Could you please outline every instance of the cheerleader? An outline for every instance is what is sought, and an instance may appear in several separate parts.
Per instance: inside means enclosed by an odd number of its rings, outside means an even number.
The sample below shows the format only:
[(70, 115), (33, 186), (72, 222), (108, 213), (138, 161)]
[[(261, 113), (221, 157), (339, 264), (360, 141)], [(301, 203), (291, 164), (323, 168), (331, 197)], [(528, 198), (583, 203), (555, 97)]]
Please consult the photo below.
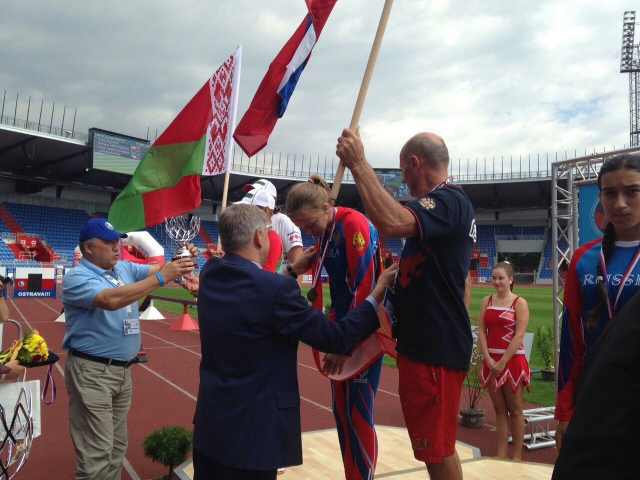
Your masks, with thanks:
[(510, 429), (513, 440), (513, 460), (520, 460), (525, 426), (522, 404), (524, 386), (529, 390), (530, 372), (522, 342), (529, 319), (529, 313), (527, 301), (513, 293), (514, 268), (507, 262), (500, 262), (495, 265), (492, 271), (492, 282), (497, 294), (485, 297), (482, 301), (478, 318), (478, 338), (481, 351), (484, 357), (480, 378), (483, 387), (487, 387), (496, 413), (497, 443), (497, 458), (508, 458), (508, 438)]

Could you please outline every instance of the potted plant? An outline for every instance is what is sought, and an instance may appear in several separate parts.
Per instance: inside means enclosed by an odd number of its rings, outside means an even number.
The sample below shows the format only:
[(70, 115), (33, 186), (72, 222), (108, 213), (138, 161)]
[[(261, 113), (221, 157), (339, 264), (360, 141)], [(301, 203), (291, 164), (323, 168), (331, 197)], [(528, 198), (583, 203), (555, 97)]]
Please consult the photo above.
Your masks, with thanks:
[(543, 326), (539, 326), (536, 331), (535, 342), (546, 368), (541, 369), (542, 379), (545, 381), (555, 381), (555, 366), (554, 343), (554, 333), (552, 329), (549, 329)]
[(482, 358), (479, 346), (476, 326), (473, 333), (473, 343), (469, 369), (465, 382), (467, 387), (466, 392), (466, 397), (468, 401), (468, 407), (460, 410), (461, 419), (459, 423), (463, 426), (470, 428), (483, 428), (486, 411), (477, 407), (479, 403), (487, 390), (481, 386), (480, 373), (482, 369)]
[(174, 425), (159, 428), (147, 436), (143, 442), (144, 455), (150, 458), (154, 461), (169, 467), (169, 474), (158, 478), (170, 480), (172, 477), (174, 467), (184, 462), (192, 446), (192, 432), (182, 426)]

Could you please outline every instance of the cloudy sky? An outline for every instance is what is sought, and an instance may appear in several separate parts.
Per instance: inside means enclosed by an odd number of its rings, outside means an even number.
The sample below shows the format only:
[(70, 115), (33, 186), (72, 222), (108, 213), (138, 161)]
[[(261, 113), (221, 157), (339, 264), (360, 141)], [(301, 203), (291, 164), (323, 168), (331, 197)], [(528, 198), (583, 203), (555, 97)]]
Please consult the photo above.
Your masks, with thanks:
[[(447, 141), (452, 158), (477, 158), (567, 152), (568, 156), (618, 148), (629, 143), (629, 75), (619, 73), (623, 13), (633, 4), (615, 0), (605, 2), (556, 0), (487, 2), (395, 0), (360, 123), (369, 161), (376, 167), (396, 167), (399, 148), (412, 134), (426, 130), (438, 133)], [(55, 101), (54, 125), (60, 126), (64, 104), (67, 109), (65, 128), (70, 128), (74, 111), (77, 107), (76, 131), (97, 127), (142, 138), (162, 131), (212, 73), (240, 44), (244, 47), (238, 117), (244, 113), (268, 65), (307, 13), (304, 0), (234, 0), (196, 1), (137, 0), (51, 1), (31, 0), (27, 2), (1, 2), (0, 27), (0, 95), (6, 89), (5, 115), (13, 115), (15, 99), (19, 94), (18, 118), (26, 118), (28, 97), (32, 99), (30, 120), (37, 119), (40, 103), (44, 99), (43, 118), (49, 118)], [(384, 0), (340, 0), (336, 5), (293, 96), (285, 115), (278, 123), (265, 151), (332, 158), (340, 130), (349, 124)]]

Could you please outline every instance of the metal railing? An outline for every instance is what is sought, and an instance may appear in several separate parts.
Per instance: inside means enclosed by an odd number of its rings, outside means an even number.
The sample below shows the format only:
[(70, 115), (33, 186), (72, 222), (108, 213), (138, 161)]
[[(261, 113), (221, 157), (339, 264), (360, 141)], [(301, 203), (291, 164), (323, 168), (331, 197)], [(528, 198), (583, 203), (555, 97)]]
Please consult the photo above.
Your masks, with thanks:
[(7, 116), (0, 116), (0, 124), (43, 133), (81, 141), (86, 143), (88, 140), (88, 134), (56, 127), (50, 124), (46, 125), (40, 122), (29, 121)]
[[(252, 157), (248, 157), (239, 149), (234, 149), (234, 153), (231, 168), (232, 172), (296, 179), (308, 179), (311, 174), (317, 173), (328, 181), (334, 180), (339, 163), (339, 159), (326, 157), (322, 160), (319, 156), (315, 157), (304, 155), (279, 153), (262, 151)], [(353, 182), (353, 177), (347, 169), (343, 178), (345, 182)]]
[(533, 179), (548, 180), (551, 178), (551, 170), (543, 170), (545, 171), (526, 172), (528, 171), (493, 173), (471, 174), (458, 175), (453, 172), (452, 176), (457, 183), (489, 181), (512, 180), (516, 180), (520, 179), (527, 180)]

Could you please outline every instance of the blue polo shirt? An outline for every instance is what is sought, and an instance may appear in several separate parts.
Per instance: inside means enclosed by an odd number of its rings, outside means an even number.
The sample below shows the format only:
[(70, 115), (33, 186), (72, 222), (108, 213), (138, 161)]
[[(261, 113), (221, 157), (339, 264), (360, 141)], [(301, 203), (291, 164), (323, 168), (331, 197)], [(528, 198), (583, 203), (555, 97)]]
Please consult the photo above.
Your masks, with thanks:
[(120, 279), (124, 284), (131, 284), (146, 278), (150, 269), (150, 265), (140, 265), (125, 261), (118, 261), (113, 270), (105, 271), (83, 258), (77, 266), (68, 271), (63, 278), (61, 295), (65, 313), (66, 331), (63, 341), (63, 349), (68, 350), (72, 348), (91, 355), (125, 361), (135, 357), (139, 351), (140, 343), (140, 333), (124, 335), (124, 322), (130, 317), (138, 320), (138, 305), (136, 301), (130, 305), (131, 311), (126, 307), (113, 311), (92, 307), (93, 301), (98, 292), (107, 288), (117, 288), (106, 273), (116, 280)]

